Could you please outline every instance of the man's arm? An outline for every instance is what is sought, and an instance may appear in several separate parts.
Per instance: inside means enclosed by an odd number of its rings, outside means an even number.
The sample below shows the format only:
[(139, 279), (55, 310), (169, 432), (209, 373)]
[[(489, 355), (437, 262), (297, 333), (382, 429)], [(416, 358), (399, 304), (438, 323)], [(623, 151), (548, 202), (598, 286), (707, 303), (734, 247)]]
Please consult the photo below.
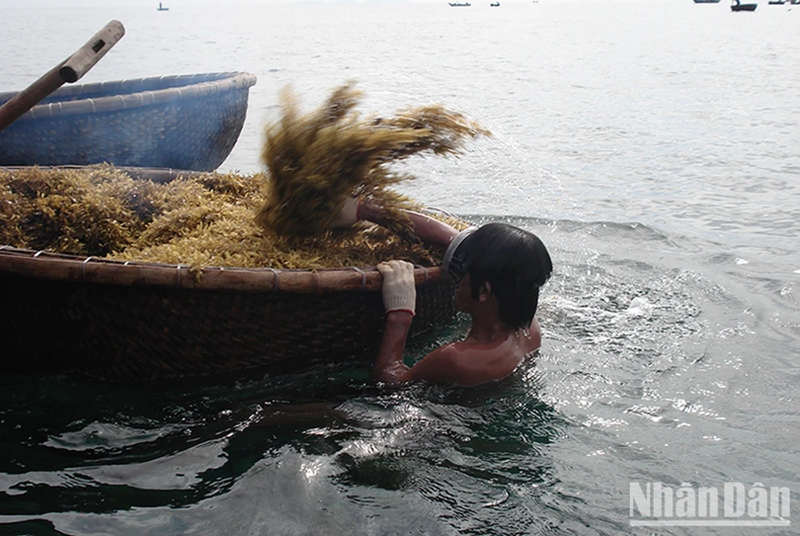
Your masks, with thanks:
[(434, 351), (410, 368), (403, 363), (403, 356), (406, 342), (412, 319), (411, 315), (404, 311), (394, 311), (387, 314), (386, 326), (377, 358), (373, 367), (373, 377), (378, 381), (390, 384), (398, 384), (413, 381), (419, 381), (451, 383), (457, 383), (454, 373), (450, 352), (451, 345), (444, 346)]
[(379, 351), (373, 370), (373, 374), (377, 380), (389, 383), (398, 383), (406, 380), (400, 379), (409, 370), (403, 363), (403, 353), (413, 317), (415, 313), (416, 297), (416, 288), (414, 278), (414, 268), (412, 264), (405, 261), (393, 260), (388, 262), (380, 263), (377, 267), (383, 278), (382, 289), (383, 302), (386, 313), (386, 324)]
[(415, 311), (416, 291), (413, 265), (404, 261), (393, 260), (377, 266), (383, 277), (382, 295), (386, 314), (386, 323), (379, 350), (373, 369), (373, 375), (376, 380), (386, 383), (402, 383), (413, 380), (440, 381), (450, 381), (449, 375), (453, 371), (447, 365), (449, 357), (449, 345), (434, 351), (410, 369), (402, 362), (407, 338)]
[(378, 381), (386, 383), (401, 383), (408, 381), (406, 377), (410, 369), (403, 362), (403, 356), (407, 338), (413, 317), (408, 311), (390, 311), (386, 317), (386, 324), (379, 351), (373, 369), (373, 376)]
[[(425, 242), (447, 247), (459, 233), (457, 229), (443, 222), (420, 213), (404, 210), (405, 214), (411, 222), (414, 234)], [(330, 228), (343, 227), (350, 227), (358, 221), (369, 221), (382, 225), (386, 224), (382, 212), (367, 201), (359, 201), (354, 198), (347, 198), (339, 214), (331, 224)]]
[[(446, 248), (459, 233), (455, 228), (441, 221), (435, 219), (423, 214), (406, 210), (404, 212), (411, 222), (413, 227), (414, 234), (419, 238), (425, 242), (442, 246)], [(382, 224), (381, 217), (381, 212), (373, 207), (367, 202), (358, 202), (357, 211), (357, 220), (364, 220), (379, 224)]]

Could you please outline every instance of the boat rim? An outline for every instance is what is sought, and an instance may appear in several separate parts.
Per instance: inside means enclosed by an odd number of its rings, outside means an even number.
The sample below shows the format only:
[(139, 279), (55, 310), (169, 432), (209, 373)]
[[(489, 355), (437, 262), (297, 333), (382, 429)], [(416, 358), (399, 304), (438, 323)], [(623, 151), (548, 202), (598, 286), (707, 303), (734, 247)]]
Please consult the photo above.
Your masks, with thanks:
[[(168, 75), (135, 79), (117, 80), (63, 87), (53, 94), (57, 97), (70, 97), (93, 91), (113, 91), (116, 87), (123, 88), (128, 86), (156, 81), (181, 82), (179, 86), (92, 98), (86, 98), (63, 102), (57, 101), (35, 106), (16, 121), (33, 120), (83, 114), (124, 110), (173, 102), (188, 98), (209, 97), (232, 90), (247, 90), (258, 81), (255, 75), (244, 72), (219, 72), (184, 75)], [(11, 98), (19, 92), (0, 93), (0, 103)], [(199, 82), (192, 83), (193, 79)]]

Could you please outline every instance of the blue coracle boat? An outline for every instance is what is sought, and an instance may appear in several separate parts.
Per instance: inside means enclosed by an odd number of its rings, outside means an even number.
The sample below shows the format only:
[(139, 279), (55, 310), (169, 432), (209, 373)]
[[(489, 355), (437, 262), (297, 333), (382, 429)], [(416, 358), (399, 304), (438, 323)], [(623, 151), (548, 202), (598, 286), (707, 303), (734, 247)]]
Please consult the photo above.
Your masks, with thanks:
[[(155, 77), (62, 87), (0, 133), (0, 166), (59, 165), (86, 165), (106, 162), (119, 166), (181, 169), (199, 171), (209, 171), (217, 168), (229, 155), (237, 141), (245, 120), (250, 87), (257, 83), (254, 75), (241, 72), (228, 72)], [(17, 92), (0, 93), (0, 105), (11, 99)]]

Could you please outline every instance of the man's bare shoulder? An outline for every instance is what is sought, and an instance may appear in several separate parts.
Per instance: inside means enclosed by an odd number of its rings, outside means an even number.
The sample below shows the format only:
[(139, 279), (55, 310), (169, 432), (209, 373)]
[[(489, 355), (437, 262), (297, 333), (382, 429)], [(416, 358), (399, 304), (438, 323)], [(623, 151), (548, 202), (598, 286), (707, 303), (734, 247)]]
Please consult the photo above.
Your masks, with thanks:
[(406, 380), (421, 380), (431, 382), (455, 382), (454, 370), (459, 353), (455, 346), (460, 343), (450, 343), (434, 350), (413, 366), (406, 375)]
[(501, 353), (498, 349), (487, 349), (484, 345), (463, 341), (451, 343), (434, 350), (409, 370), (407, 380), (420, 380), (437, 383), (448, 383), (466, 386), (475, 385), (496, 379), (501, 376), (508, 374), (514, 368), (501, 372), (496, 369), (496, 361), (495, 357)]

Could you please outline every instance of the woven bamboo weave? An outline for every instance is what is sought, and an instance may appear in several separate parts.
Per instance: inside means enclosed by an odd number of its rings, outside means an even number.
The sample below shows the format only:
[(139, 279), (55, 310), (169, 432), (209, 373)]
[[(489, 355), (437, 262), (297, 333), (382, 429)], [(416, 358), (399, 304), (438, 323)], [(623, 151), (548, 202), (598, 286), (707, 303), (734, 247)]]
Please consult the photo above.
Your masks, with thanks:
[[(342, 359), (377, 350), (384, 320), (380, 289), (381, 277), (374, 268), (311, 271), (296, 270), (204, 268), (198, 275), (187, 266), (113, 261), (1, 247), (0, 252), (0, 289), (6, 321), (0, 325), (3, 347), (0, 369), (7, 373), (78, 373), (109, 381), (136, 381), (181, 376), (242, 371), (287, 360)], [(418, 297), (412, 337), (441, 325), (452, 319), (454, 285), (437, 267), (415, 269)]]
[[(229, 155), (239, 136), (245, 120), (250, 87), (256, 83), (256, 76), (246, 73), (233, 72), (157, 77), (69, 86), (61, 88), (0, 133), (0, 165), (13, 166), (42, 165), (86, 165), (106, 162), (119, 166), (153, 167), (203, 171), (215, 170)], [(0, 105), (12, 98), (16, 93), (0, 93)]]

